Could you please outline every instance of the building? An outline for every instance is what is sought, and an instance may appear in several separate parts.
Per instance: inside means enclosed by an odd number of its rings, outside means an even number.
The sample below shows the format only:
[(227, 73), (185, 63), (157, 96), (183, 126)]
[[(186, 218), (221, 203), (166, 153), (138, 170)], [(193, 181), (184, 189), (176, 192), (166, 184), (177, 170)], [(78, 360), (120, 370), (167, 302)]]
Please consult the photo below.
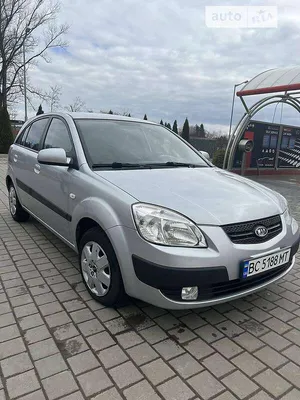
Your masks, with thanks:
[(20, 120), (10, 120), (11, 124), (14, 137), (16, 136), (24, 123), (24, 121)]

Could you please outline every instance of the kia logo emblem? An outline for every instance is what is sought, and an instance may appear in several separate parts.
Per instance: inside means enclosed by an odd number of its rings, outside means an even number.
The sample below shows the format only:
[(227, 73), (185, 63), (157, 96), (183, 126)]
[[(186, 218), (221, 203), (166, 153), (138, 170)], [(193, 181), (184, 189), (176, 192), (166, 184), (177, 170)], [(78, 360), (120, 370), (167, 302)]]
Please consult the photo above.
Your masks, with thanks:
[(268, 233), (268, 229), (266, 227), (261, 225), (262, 226), (257, 226), (254, 231), (255, 235), (260, 238), (262, 238), (266, 237)]

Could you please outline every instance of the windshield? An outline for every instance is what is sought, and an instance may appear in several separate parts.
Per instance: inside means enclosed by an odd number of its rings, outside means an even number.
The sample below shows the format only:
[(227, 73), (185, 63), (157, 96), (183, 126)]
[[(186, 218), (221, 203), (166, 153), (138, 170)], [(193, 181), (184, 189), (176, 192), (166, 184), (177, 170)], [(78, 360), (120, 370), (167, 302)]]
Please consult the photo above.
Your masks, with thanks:
[(177, 136), (162, 126), (128, 121), (86, 119), (79, 119), (75, 121), (87, 158), (90, 164), (95, 167), (114, 165), (129, 166), (131, 164), (137, 167), (145, 165), (157, 165), (176, 166), (176, 163), (185, 164), (180, 166), (208, 167), (206, 161), (195, 151), (188, 146)]

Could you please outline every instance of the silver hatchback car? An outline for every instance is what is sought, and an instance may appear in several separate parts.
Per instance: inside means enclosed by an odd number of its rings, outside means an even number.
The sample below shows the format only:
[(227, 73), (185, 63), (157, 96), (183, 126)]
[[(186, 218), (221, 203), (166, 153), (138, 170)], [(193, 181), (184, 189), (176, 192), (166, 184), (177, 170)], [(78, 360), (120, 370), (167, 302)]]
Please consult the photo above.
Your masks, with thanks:
[(23, 126), (9, 152), (6, 182), (9, 193), (10, 213), (16, 221), (25, 222), (31, 214), (78, 253), (82, 277), (88, 291), (93, 298), (108, 306), (117, 305), (125, 294), (167, 309), (180, 309), (207, 306), (241, 297), (259, 290), (281, 278), (292, 269), (299, 243), (299, 229), (296, 221), (291, 217), (286, 200), (279, 194), (254, 182), (217, 168), (179, 136), (161, 125), (132, 118), (88, 113), (50, 113), (33, 118)]

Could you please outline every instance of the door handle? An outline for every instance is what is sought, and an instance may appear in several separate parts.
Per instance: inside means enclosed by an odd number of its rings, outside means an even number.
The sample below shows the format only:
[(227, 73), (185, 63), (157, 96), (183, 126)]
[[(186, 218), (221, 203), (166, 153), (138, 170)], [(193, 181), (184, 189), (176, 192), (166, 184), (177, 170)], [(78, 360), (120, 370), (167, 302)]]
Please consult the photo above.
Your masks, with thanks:
[(41, 173), (40, 172), (40, 165), (39, 164), (35, 164), (34, 168), (34, 172), (37, 174)]

